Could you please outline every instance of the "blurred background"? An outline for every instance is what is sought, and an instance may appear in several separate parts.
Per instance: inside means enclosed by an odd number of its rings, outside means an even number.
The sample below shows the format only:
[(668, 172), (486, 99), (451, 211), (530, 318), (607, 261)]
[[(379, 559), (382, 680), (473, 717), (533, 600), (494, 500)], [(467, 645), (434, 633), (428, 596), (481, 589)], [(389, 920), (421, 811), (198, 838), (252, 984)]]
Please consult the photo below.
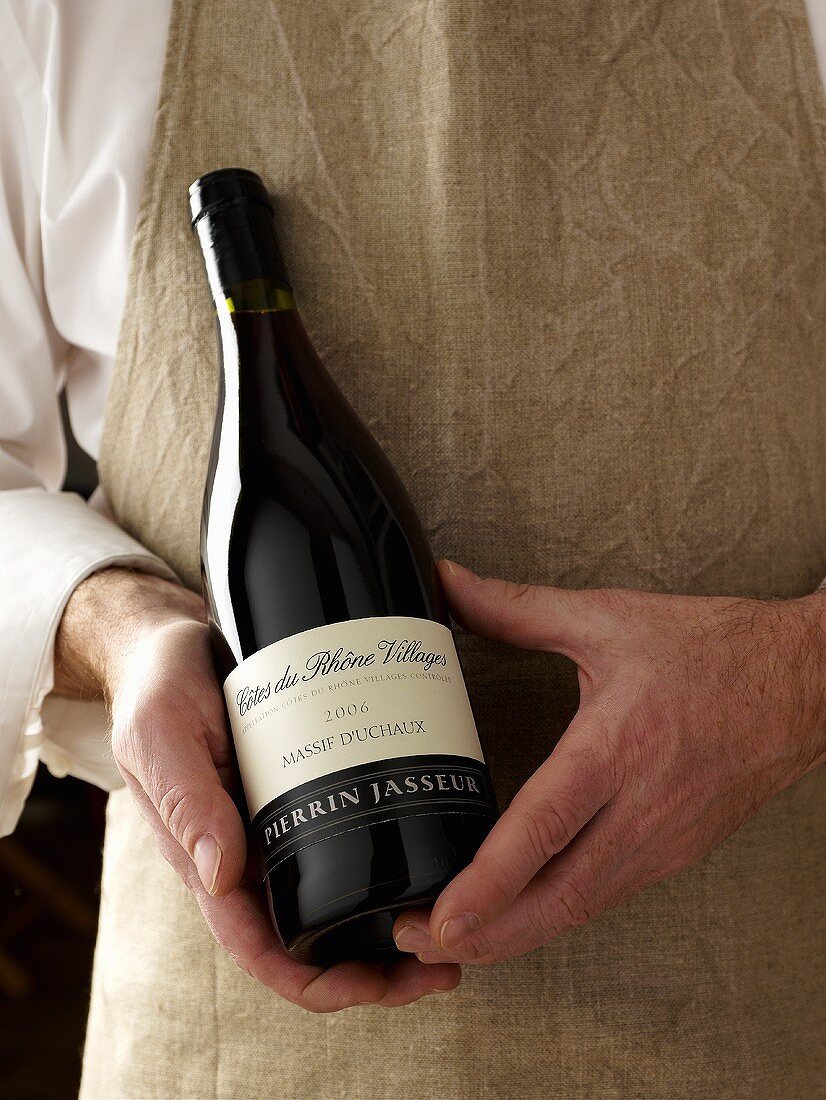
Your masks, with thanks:
[[(11, 838), (0, 839), (0, 1075), (2, 1100), (74, 1100), (77, 1096), (98, 910), (100, 866), (106, 796), (96, 788), (70, 778), (55, 780), (42, 765), (18, 828)], [(94, 462), (74, 444), (63, 409), (70, 449), (66, 488), (88, 496), (97, 481)]]

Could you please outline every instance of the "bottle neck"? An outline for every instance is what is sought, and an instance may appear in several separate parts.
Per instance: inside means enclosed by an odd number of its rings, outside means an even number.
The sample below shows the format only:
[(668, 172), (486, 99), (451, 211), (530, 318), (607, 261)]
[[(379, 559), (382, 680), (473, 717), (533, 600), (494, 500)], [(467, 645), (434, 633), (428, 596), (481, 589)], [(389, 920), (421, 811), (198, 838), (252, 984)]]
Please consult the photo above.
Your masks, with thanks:
[(224, 289), (221, 301), (216, 303), (219, 309), (225, 308), (230, 314), (241, 312), (272, 312), (296, 309), (291, 289), (284, 282), (268, 278), (249, 280), (234, 284)]
[(206, 213), (199, 218), (195, 226), (205, 263), (212, 296), (217, 308), (225, 307), (231, 312), (243, 310), (266, 311), (294, 308), (290, 283), (275, 232), (271, 211), (260, 203), (238, 199), (222, 205), (213, 213)]

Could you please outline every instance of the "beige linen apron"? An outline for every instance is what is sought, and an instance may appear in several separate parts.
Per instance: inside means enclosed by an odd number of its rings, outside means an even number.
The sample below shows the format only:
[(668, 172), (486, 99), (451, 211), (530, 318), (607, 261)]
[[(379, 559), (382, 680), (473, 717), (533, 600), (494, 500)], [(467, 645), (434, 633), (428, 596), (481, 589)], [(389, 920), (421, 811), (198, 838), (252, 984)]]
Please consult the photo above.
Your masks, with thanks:
[[(572, 586), (627, 585), (666, 591), (786, 596), (812, 591), (826, 573), (826, 268), (824, 101), (802, 0), (504, 2), (491, 0), (175, 1), (101, 456), (102, 483), (120, 521), (198, 587), (198, 517), (216, 388), (215, 328), (200, 258), (187, 223), (187, 186), (199, 173), (236, 164), (260, 170), (277, 201), (277, 222), (299, 305), (319, 352), (410, 488), (435, 549), (486, 573)], [(212, 940), (191, 897), (162, 859), (124, 791), (110, 798), (97, 950), (82, 1097), (260, 1098), (811, 1097), (823, 1094), (823, 803), (826, 774), (815, 773), (774, 800), (702, 863), (540, 951), (492, 968), (468, 968), (459, 991), (395, 1011), (365, 1008), (319, 1017), (284, 1002), (237, 970)], [(577, 706), (574, 668), (562, 659), (515, 651), (463, 635), (459, 640), (484, 742), (503, 803), (548, 753)]]

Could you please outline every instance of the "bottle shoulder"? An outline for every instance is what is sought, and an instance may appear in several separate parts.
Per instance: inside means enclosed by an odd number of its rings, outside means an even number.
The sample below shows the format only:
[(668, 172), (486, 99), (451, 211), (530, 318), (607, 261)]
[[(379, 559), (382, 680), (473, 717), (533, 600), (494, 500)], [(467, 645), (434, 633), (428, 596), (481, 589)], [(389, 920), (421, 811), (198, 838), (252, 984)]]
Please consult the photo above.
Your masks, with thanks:
[(222, 631), (241, 638), (232, 649), (246, 652), (310, 627), (348, 619), (401, 614), (446, 621), (434, 565), (424, 532), (407, 493), (385, 454), (318, 359), (294, 319), (274, 331), (241, 332), (235, 365), (226, 363), (206, 488), (201, 543), (207, 590), (223, 592), (215, 617)]

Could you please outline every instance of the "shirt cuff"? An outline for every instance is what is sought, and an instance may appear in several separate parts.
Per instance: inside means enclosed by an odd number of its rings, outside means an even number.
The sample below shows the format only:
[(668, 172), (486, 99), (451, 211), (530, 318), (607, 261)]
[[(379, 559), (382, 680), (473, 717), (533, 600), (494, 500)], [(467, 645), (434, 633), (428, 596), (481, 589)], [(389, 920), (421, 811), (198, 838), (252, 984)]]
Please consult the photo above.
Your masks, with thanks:
[(76, 494), (29, 489), (0, 492), (0, 575), (4, 580), (0, 612), (0, 836), (8, 835), (15, 828), (41, 759), (55, 775), (71, 774), (111, 791), (123, 783), (111, 754), (108, 719), (102, 703), (49, 696), (54, 684), (54, 642), (65, 604), (78, 584), (93, 572), (116, 564), (176, 581), (180, 580), (171, 568)]

